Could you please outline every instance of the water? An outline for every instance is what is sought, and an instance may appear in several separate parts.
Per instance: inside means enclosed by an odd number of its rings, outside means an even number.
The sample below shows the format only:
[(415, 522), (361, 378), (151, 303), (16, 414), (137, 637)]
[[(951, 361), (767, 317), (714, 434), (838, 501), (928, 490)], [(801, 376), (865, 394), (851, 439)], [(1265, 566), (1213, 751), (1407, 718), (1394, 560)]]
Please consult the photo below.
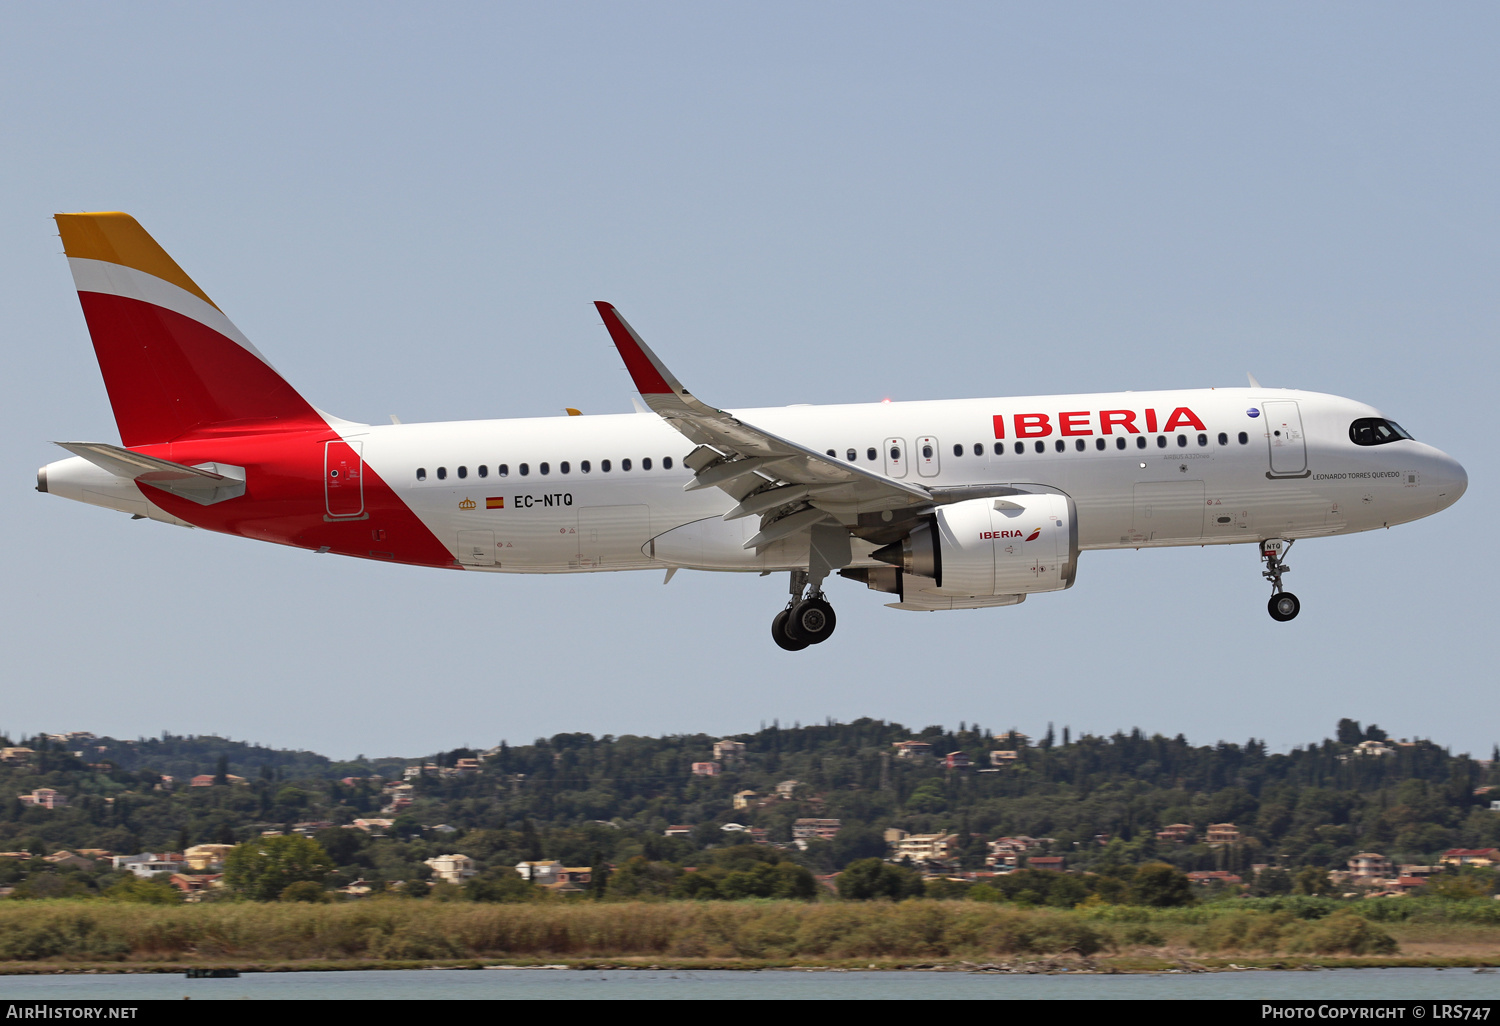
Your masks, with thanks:
[(1340, 969), (1316, 971), (1235, 971), (1188, 974), (1095, 975), (1075, 974), (1039, 975), (908, 971), (553, 970), (515, 969), (248, 973), (234, 980), (190, 980), (179, 974), (0, 976), (0, 1000), (260, 999), (395, 1000), (479, 999), (484, 1000), (780, 999), (799, 1000), (1072, 999), (1215, 999), (1291, 1000), (1383, 999), (1500, 1001), (1500, 973), (1479, 973), (1466, 969)]

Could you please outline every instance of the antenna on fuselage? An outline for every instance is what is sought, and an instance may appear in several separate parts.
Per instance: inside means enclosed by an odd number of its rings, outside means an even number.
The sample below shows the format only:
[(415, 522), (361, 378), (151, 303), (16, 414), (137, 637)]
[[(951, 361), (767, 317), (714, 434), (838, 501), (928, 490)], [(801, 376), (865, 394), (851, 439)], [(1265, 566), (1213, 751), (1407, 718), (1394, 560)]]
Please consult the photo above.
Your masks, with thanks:
[(1251, 387), (1258, 389), (1263, 387), (1256, 379), (1253, 374), (1247, 372), (1247, 378)]

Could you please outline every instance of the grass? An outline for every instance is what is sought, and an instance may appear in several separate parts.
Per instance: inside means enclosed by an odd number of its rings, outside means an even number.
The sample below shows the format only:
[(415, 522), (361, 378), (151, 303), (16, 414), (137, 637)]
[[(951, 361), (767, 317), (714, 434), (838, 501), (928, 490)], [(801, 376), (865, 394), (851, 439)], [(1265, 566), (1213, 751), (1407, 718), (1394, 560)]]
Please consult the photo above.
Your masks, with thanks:
[(795, 965), (855, 968), (1003, 962), (1009, 965), (1051, 960), (1128, 971), (1149, 967), (1293, 964), (1500, 965), (1500, 924), (1442, 919), (1440, 910), (1383, 922), (1345, 907), (1299, 916), (1294, 910), (1230, 906), (1174, 910), (1109, 907), (1068, 911), (921, 899), (899, 903), (703, 902), (520, 904), (516, 905), (377, 900), (328, 905), (233, 903), (169, 906), (52, 900), (0, 902), (0, 972), (230, 965), (240, 968), (393, 968), (420, 965), (542, 964), (770, 967)]

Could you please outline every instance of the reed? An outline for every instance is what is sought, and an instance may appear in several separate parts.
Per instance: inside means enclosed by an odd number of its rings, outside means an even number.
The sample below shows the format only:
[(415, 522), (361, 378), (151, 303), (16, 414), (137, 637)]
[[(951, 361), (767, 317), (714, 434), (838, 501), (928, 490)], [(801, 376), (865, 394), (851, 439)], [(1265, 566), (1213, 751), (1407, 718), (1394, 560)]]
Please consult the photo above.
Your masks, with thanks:
[[(633, 958), (815, 961), (965, 959), (1071, 954), (1085, 956), (1154, 948), (1213, 953), (1383, 954), (1396, 950), (1401, 924), (1381, 924), (1345, 911), (1314, 919), (1301, 919), (1285, 911), (1244, 910), (1209, 916), (1140, 909), (1127, 915), (942, 901), (804, 903), (787, 901), (497, 904), (376, 900), (338, 904), (215, 903), (172, 906), (53, 900), (0, 902), (0, 961), (229, 961), (253, 963), (368, 960), (539, 959)], [(1500, 954), (1500, 930), (1470, 926), (1490, 936), (1491, 949)]]

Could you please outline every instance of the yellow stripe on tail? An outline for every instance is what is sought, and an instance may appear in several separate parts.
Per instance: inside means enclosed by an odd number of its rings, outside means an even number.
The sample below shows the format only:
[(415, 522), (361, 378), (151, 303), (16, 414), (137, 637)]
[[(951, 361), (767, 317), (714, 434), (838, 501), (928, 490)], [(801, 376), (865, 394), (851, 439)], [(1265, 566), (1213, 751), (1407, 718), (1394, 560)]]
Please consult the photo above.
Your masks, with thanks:
[(139, 224), (134, 218), (124, 212), (91, 212), (86, 213), (56, 214), (55, 218), (68, 257), (97, 260), (124, 266), (161, 278), (195, 295), (211, 305), (217, 306)]

